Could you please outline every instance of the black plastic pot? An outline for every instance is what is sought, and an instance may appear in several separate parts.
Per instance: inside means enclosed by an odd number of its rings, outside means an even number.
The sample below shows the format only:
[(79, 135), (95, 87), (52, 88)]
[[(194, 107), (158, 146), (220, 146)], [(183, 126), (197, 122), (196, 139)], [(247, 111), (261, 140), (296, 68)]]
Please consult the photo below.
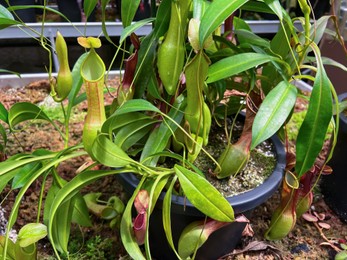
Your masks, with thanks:
[[(276, 135), (270, 139), (274, 144), (277, 155), (277, 163), (273, 172), (264, 183), (254, 189), (238, 195), (226, 198), (233, 207), (235, 214), (242, 214), (249, 218), (251, 215), (252, 210), (267, 200), (278, 188), (281, 182), (285, 165), (285, 154), (284, 147)], [(214, 232), (205, 243), (197, 252), (196, 259), (203, 260), (212, 260), (217, 259), (232, 251), (240, 241), (242, 233), (245, 227), (246, 223), (238, 223), (234, 222)], [(177, 258), (167, 243), (162, 222), (162, 213), (161, 208), (163, 199), (166, 194), (162, 193), (150, 218), (150, 224), (149, 226), (150, 232), (149, 236), (151, 251), (153, 258), (159, 260), (163, 259), (168, 260)], [(197, 220), (203, 220), (205, 216), (191, 204), (188, 200), (183, 197), (173, 195), (172, 200), (171, 215), (173, 239), (176, 246), (180, 235), (184, 228), (190, 223)], [(126, 191), (131, 195), (135, 189), (138, 183), (138, 179), (133, 174), (120, 174), (119, 179)]]
[[(344, 113), (340, 113), (339, 117), (340, 119), (339, 132), (337, 142), (332, 159), (327, 163), (333, 168), (333, 173), (327, 176), (323, 176), (320, 184), (324, 198), (329, 207), (344, 221), (347, 222), (347, 203), (346, 196), (347, 176), (346, 172), (347, 166), (346, 153), (347, 155), (347, 118)], [(344, 94), (339, 95), (339, 101), (346, 100), (347, 98), (347, 93), (342, 93)]]

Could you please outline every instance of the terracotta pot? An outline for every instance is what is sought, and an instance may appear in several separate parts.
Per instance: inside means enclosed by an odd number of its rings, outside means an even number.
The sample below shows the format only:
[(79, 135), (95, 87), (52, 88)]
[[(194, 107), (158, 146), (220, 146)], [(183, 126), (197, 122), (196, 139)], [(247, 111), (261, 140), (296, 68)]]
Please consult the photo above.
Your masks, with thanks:
[[(332, 159), (329, 161), (328, 165), (332, 167), (333, 173), (326, 176), (322, 176), (321, 184), (320, 184), (324, 198), (329, 207), (344, 221), (347, 222), (347, 203), (346, 196), (347, 176), (346, 172), (347, 164), (346, 156), (347, 152), (347, 118), (344, 113), (340, 113), (339, 117), (340, 121), (338, 137), (337, 142)], [(347, 93), (342, 93), (344, 94), (339, 95), (339, 101), (346, 100), (347, 98)]]
[[(277, 156), (277, 163), (275, 168), (271, 175), (267, 178), (265, 182), (254, 189), (235, 196), (229, 197), (227, 199), (233, 207), (234, 211), (236, 215), (242, 214), (250, 219), (252, 210), (270, 198), (278, 188), (282, 180), (285, 164), (285, 153), (283, 145), (276, 135), (270, 139), (273, 142)], [(196, 259), (202, 260), (206, 259), (217, 259), (232, 251), (240, 241), (242, 233), (246, 225), (245, 223), (237, 223), (235, 222), (223, 227), (211, 234), (209, 238), (206, 242), (197, 252)], [(149, 237), (152, 256), (156, 259), (163, 259), (168, 260), (177, 258), (167, 243), (162, 222), (162, 210), (161, 212), (162, 202), (165, 195), (163, 192), (160, 197), (150, 219), (150, 223), (149, 227), (150, 231)], [(177, 249), (177, 243), (182, 230), (191, 222), (199, 220), (203, 220), (205, 216), (191, 204), (188, 200), (181, 196), (172, 195), (172, 202), (171, 215), (173, 239)], [(125, 190), (131, 196), (136, 187), (138, 180), (135, 175), (127, 174), (120, 174), (119, 179)]]

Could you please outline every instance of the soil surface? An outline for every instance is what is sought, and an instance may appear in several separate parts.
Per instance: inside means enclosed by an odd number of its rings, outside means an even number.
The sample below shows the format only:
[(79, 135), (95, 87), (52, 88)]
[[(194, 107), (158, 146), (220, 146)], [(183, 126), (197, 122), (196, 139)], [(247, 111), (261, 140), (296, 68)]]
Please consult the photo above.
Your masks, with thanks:
[[(323, 197), (319, 192), (318, 184), (311, 211), (312, 214), (324, 214), (321, 224), (310, 222), (302, 218), (298, 220), (294, 230), (285, 238), (278, 241), (266, 241), (263, 236), (270, 223), (271, 214), (279, 203), (279, 192), (275, 193), (267, 202), (255, 209), (250, 219), (250, 226), (253, 231), (246, 232), (238, 248), (223, 258), (225, 259), (333, 259), (339, 247), (339, 243), (346, 243), (347, 237), (347, 224), (340, 221), (338, 217), (333, 213), (325, 203)], [(9, 147), (8, 151), (9, 155), (24, 151), (29, 152), (40, 147), (55, 150), (61, 149), (63, 144), (62, 140), (49, 123), (38, 126), (25, 125), (20, 133), (10, 137), (8, 143)], [(110, 250), (91, 259), (126, 259), (126, 254), (121, 244), (117, 228), (111, 229), (108, 222), (93, 216), (93, 226), (89, 228), (84, 228), (81, 233), (77, 227), (72, 228), (72, 239), (85, 241), (96, 236), (100, 236), (102, 240), (111, 241), (112, 246), (106, 247)], [(15, 89), (0, 85), (0, 102), (7, 108), (14, 103), (22, 101), (28, 101), (38, 103), (48, 101), (49, 89), (47, 81), (33, 83), (22, 88)], [(37, 200), (39, 195), (40, 183), (38, 180), (27, 193), (21, 205), (15, 229), (19, 229), (24, 223), (35, 221), (36, 215)], [(124, 199), (122, 188), (114, 177), (108, 177), (85, 189), (84, 192), (95, 191), (102, 191), (105, 197), (117, 195)], [(71, 179), (76, 173), (76, 169), (82, 165), (89, 158), (78, 158), (63, 164), (58, 168), (62, 178)], [(81, 115), (75, 119), (71, 125), (71, 144), (80, 141), (83, 125), (81, 119), (86, 108), (85, 103), (80, 103), (79, 110)], [(47, 239), (43, 239), (39, 245), (39, 259), (54, 259)], [(10, 193), (7, 199), (0, 205), (5, 211), (5, 218), (11, 210), (11, 202), (15, 199), (16, 191)], [(106, 103), (112, 102), (111, 94), (106, 94)], [(0, 202), (5, 198), (7, 189), (0, 196)], [(112, 84), (117, 85), (117, 79)]]

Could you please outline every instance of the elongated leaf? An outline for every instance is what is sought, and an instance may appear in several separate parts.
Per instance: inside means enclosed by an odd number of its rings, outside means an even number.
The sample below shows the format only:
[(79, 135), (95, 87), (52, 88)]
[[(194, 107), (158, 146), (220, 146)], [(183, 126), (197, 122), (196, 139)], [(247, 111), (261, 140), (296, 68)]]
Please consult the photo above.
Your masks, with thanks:
[(114, 143), (104, 135), (99, 135), (94, 142), (92, 149), (93, 156), (101, 163), (104, 165), (111, 167), (121, 167), (129, 165), (133, 161), (119, 146)]
[(53, 229), (57, 228), (55, 220), (60, 213), (62, 208), (67, 203), (84, 187), (94, 181), (100, 178), (113, 174), (117, 173), (117, 170), (112, 170), (108, 171), (88, 171), (82, 172), (75, 177), (65, 185), (57, 192), (55, 197), (50, 206), (50, 211), (48, 215), (48, 223), (47, 225), (49, 237), (53, 244), (54, 251), (58, 250), (57, 249), (55, 244), (59, 242), (55, 240), (60, 238), (52, 235), (56, 231)]
[(81, 74), (81, 67), (85, 59), (88, 55), (88, 53), (85, 53), (79, 57), (74, 66), (71, 73), (72, 73), (73, 83), (72, 88), (69, 94), (68, 99), (69, 101), (67, 110), (70, 115), (72, 108), (72, 107), (78, 104), (78, 102), (76, 102), (76, 97), (79, 92), (82, 85), (83, 80)]
[(87, 19), (89, 17), (95, 8), (98, 2), (98, 0), (84, 0), (83, 3), (83, 11)]
[(114, 142), (124, 150), (126, 151), (127, 150), (139, 140), (144, 136), (153, 128), (153, 124), (158, 123), (159, 121), (151, 119), (149, 120), (145, 120), (137, 121), (133, 123), (129, 124), (118, 131), (114, 138)]
[(264, 0), (264, 1), (272, 11), (276, 14), (280, 21), (281, 20), (283, 19), (282, 11), (283, 13), (283, 8), (281, 4), (278, 0)]
[(163, 221), (163, 225), (165, 232), (166, 237), (169, 244), (171, 248), (175, 253), (178, 258), (179, 258), (177, 251), (176, 251), (172, 236), (171, 216), (171, 205), (172, 191), (175, 183), (177, 179), (177, 175), (172, 181), (165, 195), (163, 202), (162, 217)]
[(269, 49), (270, 49), (270, 42), (267, 40), (257, 35), (250, 31), (242, 29), (238, 29), (240, 30), (235, 30), (235, 34), (236, 34), (238, 39), (240, 43), (241, 44), (254, 45)]
[(11, 180), (12, 180), (17, 173), (18, 170), (12, 170), (14, 171), (6, 172), (8, 173), (2, 175), (1, 177), (0, 175), (0, 192), (1, 194), (3, 190), (9, 182)]
[(13, 25), (21, 24), (20, 22), (15, 20), (13, 16), (4, 6), (0, 5), (0, 30), (10, 26)]
[(121, 115), (127, 113), (142, 111), (150, 111), (160, 113), (160, 110), (149, 102), (143, 99), (133, 99), (126, 102), (120, 107), (118, 108), (114, 114), (117, 115)]
[(12, 185), (12, 189), (22, 188), (21, 187), (26, 183), (33, 173), (40, 169), (42, 165), (40, 161), (36, 162), (33, 162), (26, 165), (19, 170), (13, 180)]
[[(107, 31), (106, 22), (106, 12), (107, 6), (110, 1), (111, 0), (101, 0), (101, 15), (102, 27), (102, 31), (104, 35), (104, 36), (107, 40), (109, 42), (114, 45), (115, 45), (109, 35)], [(118, 6), (117, 7), (118, 9)]]
[(161, 192), (166, 185), (171, 175), (171, 173), (167, 174), (162, 174), (156, 177), (154, 181), (153, 180), (149, 183), (151, 183), (151, 187), (149, 195), (149, 200), (148, 209), (150, 209), (150, 212), (147, 211), (147, 219), (146, 224), (147, 222), (146, 228), (145, 241), (145, 245), (146, 255), (148, 259), (151, 259), (151, 256), (149, 244), (149, 235), (150, 215), (153, 210)]
[(148, 18), (141, 20), (134, 23), (125, 28), (124, 29), (121, 34), (120, 39), (120, 46), (124, 41), (125, 39), (138, 29), (151, 22), (155, 20), (155, 18)]
[(134, 98), (142, 98), (143, 94), (145, 90), (153, 79), (156, 79), (155, 64), (157, 51), (158, 42), (160, 37), (164, 36), (168, 28), (170, 17), (171, 4), (171, 0), (163, 0), (160, 4), (157, 13), (155, 22), (155, 26), (152, 32), (148, 35), (141, 41), (141, 47), (138, 53), (138, 62), (136, 70), (136, 76), (134, 84), (136, 87), (134, 95)]
[[(0, 146), (2, 141), (3, 143), (3, 149), (6, 145), (7, 141), (7, 134), (5, 129), (2, 124), (1, 126), (0, 124), (0, 138), (1, 136), (0, 142)], [(0, 150), (1, 152), (1, 148)]]
[(201, 20), (199, 36), (200, 47), (203, 48), (205, 41), (212, 33), (214, 31), (231, 15), (239, 8), (249, 0), (235, 0), (231, 1), (219, 0), (214, 0), (209, 6), (203, 16)]
[(121, 222), (120, 229), (122, 242), (126, 250), (129, 254), (132, 259), (146, 260), (142, 253), (140, 248), (139, 247), (133, 234), (132, 212), (132, 207), (137, 194), (142, 187), (143, 182), (145, 181), (146, 177), (143, 177), (134, 192), (132, 196), (129, 200), (124, 211)]
[(331, 91), (332, 85), (326, 73), (320, 57), (320, 52), (317, 45), (312, 43), (311, 46), (315, 54), (317, 61), (317, 71), (306, 116), (299, 130), (296, 146), (296, 164), (295, 168), (299, 178), (300, 177), (311, 168), (315, 160), (322, 148), (328, 127), (333, 115), (332, 106), (332, 100)]
[(221, 60), (213, 64), (209, 68), (207, 82), (208, 83), (214, 82), (237, 74), (258, 66), (267, 62), (278, 60), (274, 57), (269, 55), (257, 53), (241, 53)]
[(123, 25), (124, 29), (125, 28), (130, 25), (135, 16), (135, 14), (139, 6), (140, 0), (122, 0), (121, 11), (121, 18)]
[(92, 225), (92, 223), (89, 215), (89, 211), (85, 201), (82, 195), (83, 194), (77, 193), (79, 194), (76, 194), (74, 206), (71, 220), (72, 222), (85, 227), (91, 227)]
[(137, 121), (141, 121), (145, 119), (151, 119), (151, 117), (140, 112), (131, 112), (133, 113), (128, 113), (120, 115), (115, 115), (113, 114), (107, 118), (107, 120), (103, 123), (101, 131), (103, 133), (109, 134), (110, 138), (112, 137), (112, 132), (124, 127), (125, 126), (132, 123)]
[(32, 162), (39, 161), (43, 161), (43, 160), (52, 158), (56, 156), (56, 154), (51, 154), (42, 156), (34, 157), (30, 155), (26, 155), (22, 154), (19, 158), (17, 158), (14, 160), (7, 160), (3, 162), (0, 163), (0, 176), (9, 172), (15, 169)]
[(22, 102), (18, 103), (15, 103), (10, 109), (8, 114), (8, 118), (9, 124), (12, 130), (17, 124), (29, 120), (39, 119), (47, 121), (53, 123), (51, 119), (37, 106), (31, 103), (27, 102)]
[(222, 196), (220, 192), (209, 183), (206, 179), (195, 173), (179, 165), (175, 165), (174, 169), (178, 177), (183, 190), (185, 194), (191, 203), (198, 209), (203, 213), (212, 218), (219, 221), (226, 222), (230, 222), (234, 221), (234, 212), (232, 207), (226, 199)]
[(0, 120), (1, 120), (6, 123), (8, 123), (8, 113), (6, 109), (3, 105), (4, 104), (0, 103)]
[(271, 90), (262, 103), (256, 115), (252, 128), (252, 140), (251, 149), (253, 149), (259, 144), (270, 137), (275, 134), (287, 119), (288, 116), (291, 112), (295, 104), (297, 95), (297, 90), (295, 86), (286, 81), (282, 81), (272, 90)]
[(183, 110), (186, 103), (180, 98), (178, 98), (174, 105), (169, 112), (168, 116), (176, 122), (176, 125), (174, 122), (170, 121), (166, 122), (166, 121), (162, 122), (159, 127), (152, 132), (147, 141), (141, 155), (140, 161), (143, 161), (147, 165), (155, 166), (159, 158), (159, 156), (154, 157), (149, 160), (145, 159), (152, 155), (161, 152), (165, 149), (170, 138), (177, 128), (177, 124), (180, 124), (183, 118)]
[[(44, 173), (61, 162), (66, 160), (86, 154), (85, 152), (76, 152), (76, 153), (63, 156), (59, 158), (55, 158), (53, 161), (49, 162), (46, 164), (40, 169), (34, 173), (31, 177), (20, 190), (17, 195), (12, 207), (12, 209), (10, 215), (8, 219), (7, 230), (8, 231), (12, 228), (17, 218), (19, 207), (21, 202), (24, 195), (35, 180), (36, 180)], [(9, 239), (8, 235), (7, 235), (5, 241), (5, 245)]]

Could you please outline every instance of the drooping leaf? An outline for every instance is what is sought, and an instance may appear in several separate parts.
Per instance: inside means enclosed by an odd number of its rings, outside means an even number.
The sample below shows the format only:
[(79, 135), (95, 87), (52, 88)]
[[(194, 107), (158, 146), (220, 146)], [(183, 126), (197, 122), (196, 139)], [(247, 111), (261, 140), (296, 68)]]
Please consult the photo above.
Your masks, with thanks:
[(153, 128), (153, 124), (160, 122), (151, 118), (147, 119), (133, 122), (133, 123), (128, 124), (122, 128), (115, 134), (113, 142), (117, 144), (119, 146), (125, 151), (127, 150), (139, 140), (144, 136)]
[(276, 133), (283, 124), (292, 110), (295, 104), (297, 95), (297, 90), (295, 86), (286, 81), (282, 81), (272, 90), (271, 90), (262, 103), (256, 115), (252, 128), (252, 140), (251, 149), (253, 149), (259, 144), (269, 138)]
[(94, 142), (93, 146), (92, 147), (92, 151), (94, 158), (104, 165), (111, 167), (121, 167), (129, 165), (133, 161), (118, 145), (114, 143), (104, 135), (99, 135)]
[(152, 132), (147, 141), (141, 154), (140, 161), (144, 161), (144, 164), (154, 166), (158, 162), (159, 156), (154, 157), (149, 160), (145, 160), (150, 156), (163, 151), (167, 145), (170, 138), (174, 132), (177, 128), (177, 124), (179, 124), (183, 118), (183, 110), (185, 103), (179, 97), (167, 115), (177, 123), (167, 120), (161, 123), (159, 127)]
[(143, 113), (139, 112), (132, 112), (130, 113), (126, 113), (121, 115), (117, 115), (113, 114), (107, 118), (107, 119), (103, 124), (101, 131), (103, 133), (109, 134), (110, 139), (112, 137), (112, 133), (113, 131), (117, 131), (122, 128), (129, 124), (139, 121), (145, 120), (149, 120), (152, 118), (151, 117)]
[(5, 107), (4, 107), (2, 103), (0, 103), (0, 120), (1, 120), (6, 123), (8, 123), (8, 112)]
[(15, 103), (10, 109), (8, 113), (8, 119), (11, 130), (12, 129), (18, 124), (25, 121), (30, 120), (39, 119), (47, 121), (52, 123), (53, 124), (52, 120), (42, 111), (42, 109), (35, 105), (31, 103), (27, 102), (22, 102), (18, 103)]
[(150, 111), (160, 113), (160, 110), (148, 101), (143, 99), (133, 99), (126, 102), (120, 107), (118, 108), (114, 114), (117, 115), (121, 115), (127, 113), (142, 111)]
[(4, 6), (0, 5), (0, 30), (10, 26), (13, 25), (21, 24), (20, 22), (15, 20), (13, 16)]
[[(62, 209), (68, 205), (67, 203), (71, 202), (74, 196), (84, 187), (94, 181), (100, 178), (114, 174), (120, 171), (115, 170), (110, 170), (108, 171), (86, 171), (82, 172), (75, 177), (65, 185), (57, 192), (55, 197), (51, 204), (50, 209), (48, 216), (48, 221), (47, 225), (49, 237), (53, 244), (53, 249), (57, 254), (57, 249), (60, 250), (56, 246), (59, 241), (60, 237), (53, 236), (54, 232), (57, 232), (56, 228), (58, 228), (57, 223), (55, 220), (60, 214), (64, 214)], [(66, 230), (62, 230), (63, 233), (60, 235), (64, 238), (67, 233)], [(64, 227), (69, 228), (66, 222)]]
[(148, 18), (141, 20), (134, 23), (125, 28), (124, 29), (121, 34), (119, 42), (120, 46), (124, 41), (124, 40), (138, 29), (151, 22), (155, 20), (155, 18)]
[(258, 53), (240, 53), (242, 54), (237, 54), (233, 56), (225, 58), (213, 64), (209, 68), (207, 82), (208, 83), (214, 82), (223, 79), (237, 74), (258, 66), (267, 62), (278, 60), (274, 57), (269, 55)]
[(220, 192), (209, 183), (206, 179), (195, 173), (179, 165), (175, 165), (174, 169), (178, 177), (184, 193), (192, 204), (203, 213), (212, 218), (219, 221), (226, 222), (230, 222), (234, 221), (234, 213), (233, 209), (227, 200), (222, 196)]
[(39, 161), (37, 162), (33, 162), (26, 165), (19, 170), (13, 179), (12, 184), (12, 189), (15, 189), (20, 188), (26, 183), (33, 173), (40, 169), (42, 167), (42, 163)]
[(282, 15), (283, 9), (283, 8), (280, 2), (281, 1), (275, 0), (264, 0), (264, 1), (269, 8), (275, 13), (273, 14), (276, 14), (280, 21), (281, 20), (283, 19), (283, 13)]
[(317, 70), (308, 108), (306, 116), (299, 130), (296, 146), (296, 164), (295, 168), (299, 178), (300, 177), (311, 168), (315, 160), (322, 148), (324, 142), (328, 127), (333, 115), (332, 105), (332, 96), (331, 91), (332, 85), (326, 73), (320, 57), (320, 52), (317, 45), (312, 43), (311, 45), (317, 60)]
[(134, 192), (132, 196), (129, 200), (125, 209), (122, 217), (120, 229), (122, 242), (126, 250), (130, 255), (131, 258), (134, 259), (145, 260), (145, 258), (142, 253), (137, 243), (134, 235), (133, 234), (132, 212), (132, 206), (136, 197), (136, 196), (141, 188), (144, 181), (145, 181), (146, 177), (142, 177), (142, 178)]
[(87, 18), (91, 15), (96, 6), (98, 2), (98, 0), (84, 0), (83, 3), (83, 11), (86, 17)]
[(123, 25), (124, 29), (125, 28), (130, 25), (134, 18), (137, 10), (139, 6), (140, 2), (140, 0), (122, 0), (121, 11), (121, 18)]
[(231, 15), (239, 8), (249, 0), (236, 0), (232, 1), (218, 0), (214, 0), (208, 7), (201, 20), (199, 38), (200, 47), (204, 46), (205, 41), (212, 33), (214, 31)]
[(175, 248), (175, 247), (172, 236), (171, 216), (171, 201), (173, 188), (175, 183), (176, 183), (177, 177), (176, 175), (171, 182), (169, 187), (166, 192), (163, 202), (162, 216), (163, 222), (163, 227), (165, 231), (166, 238), (171, 248), (175, 253), (178, 258), (178, 254)]
[(270, 49), (270, 42), (267, 40), (261, 37), (250, 31), (242, 29), (235, 30), (238, 40), (240, 43), (241, 44), (253, 45), (262, 47), (268, 49)]

